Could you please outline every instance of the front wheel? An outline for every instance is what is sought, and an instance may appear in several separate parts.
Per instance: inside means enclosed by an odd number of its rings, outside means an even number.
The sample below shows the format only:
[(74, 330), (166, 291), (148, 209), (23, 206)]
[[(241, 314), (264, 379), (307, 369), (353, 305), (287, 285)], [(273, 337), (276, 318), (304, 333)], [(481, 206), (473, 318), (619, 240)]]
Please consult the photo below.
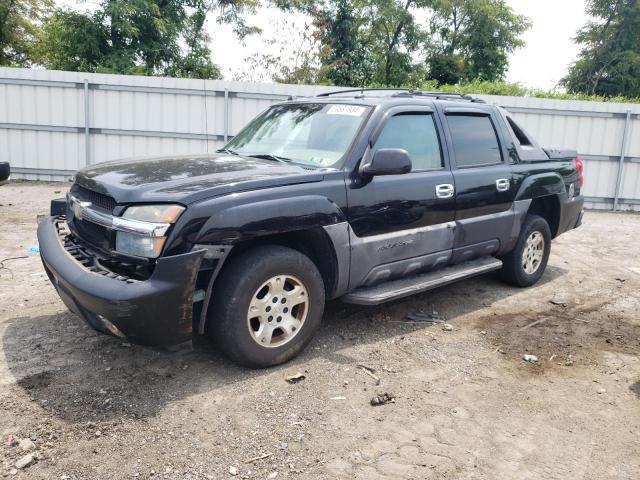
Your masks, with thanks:
[(316, 266), (308, 257), (293, 249), (275, 245), (257, 247), (232, 260), (223, 270), (215, 285), (207, 322), (207, 333), (224, 353), (236, 362), (249, 367), (268, 367), (288, 361), (299, 353), (309, 342), (320, 324), (324, 308), (325, 295), (323, 280)]
[(550, 253), (551, 237), (549, 225), (545, 219), (536, 215), (527, 215), (523, 223), (518, 240), (513, 250), (503, 257), (502, 277), (506, 282), (519, 287), (527, 287), (536, 283), (544, 273)]

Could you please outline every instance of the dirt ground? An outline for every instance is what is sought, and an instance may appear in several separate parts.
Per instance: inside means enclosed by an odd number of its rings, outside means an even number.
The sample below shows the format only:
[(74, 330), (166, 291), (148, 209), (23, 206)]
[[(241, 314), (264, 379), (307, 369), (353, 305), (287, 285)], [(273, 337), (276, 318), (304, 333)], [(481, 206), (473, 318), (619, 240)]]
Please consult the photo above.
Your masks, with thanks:
[[(170, 352), (139, 347), (94, 332), (65, 308), (44, 276), (38, 255), (28, 252), (36, 243), (36, 214), (46, 213), (50, 198), (62, 196), (69, 185), (20, 183), (0, 187), (0, 257), (27, 257), (2, 261), (0, 275), (0, 474), (9, 478), (66, 479), (276, 479), (639, 479), (640, 459), (640, 215), (588, 212), (582, 227), (554, 241), (549, 267), (541, 282), (530, 290), (507, 287), (491, 274), (376, 308), (349, 306), (336, 301), (328, 306), (320, 333), (301, 357), (281, 367), (256, 371), (239, 368), (220, 356), (206, 339), (197, 340), (192, 351)], [(440, 312), (455, 329), (451, 331), (406, 320), (408, 312)], [(374, 407), (369, 404), (374, 394), (393, 393), (396, 402)], [(16, 461), (32, 453), (33, 464), (17, 470)], [(284, 378), (301, 371), (307, 378), (289, 385)], [(381, 384), (359, 367), (360, 363), (373, 368)], [(525, 354), (537, 355), (538, 364), (522, 361)]]

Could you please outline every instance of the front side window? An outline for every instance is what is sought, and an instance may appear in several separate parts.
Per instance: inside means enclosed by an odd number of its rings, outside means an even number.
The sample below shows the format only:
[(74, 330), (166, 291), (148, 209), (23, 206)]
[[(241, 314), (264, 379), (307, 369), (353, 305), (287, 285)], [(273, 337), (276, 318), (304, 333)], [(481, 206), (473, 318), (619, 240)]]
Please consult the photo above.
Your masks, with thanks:
[(473, 166), (490, 165), (502, 162), (502, 158), (496, 132), (489, 116), (483, 115), (447, 115), (447, 120), (451, 134), (456, 164), (458, 168)]
[(412, 163), (412, 171), (439, 169), (443, 166), (438, 136), (435, 123), (432, 114), (412, 113), (402, 113), (388, 119), (374, 145), (372, 153), (382, 148), (395, 148), (407, 150)]
[(359, 105), (315, 103), (303, 103), (299, 104), (287, 104), (274, 106), (255, 119), (227, 144), (224, 150), (247, 156), (269, 156), (285, 161), (290, 161), (318, 167), (332, 167), (337, 165), (347, 152), (368, 112), (369, 107)]

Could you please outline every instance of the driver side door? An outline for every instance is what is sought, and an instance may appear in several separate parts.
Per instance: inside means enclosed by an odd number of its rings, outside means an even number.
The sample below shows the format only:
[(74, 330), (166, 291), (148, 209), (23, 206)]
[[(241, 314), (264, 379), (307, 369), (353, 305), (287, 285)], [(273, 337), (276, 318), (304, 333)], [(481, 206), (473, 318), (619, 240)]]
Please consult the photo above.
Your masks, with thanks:
[(389, 110), (371, 136), (364, 161), (381, 148), (399, 148), (407, 151), (412, 163), (412, 169), (408, 174), (376, 176), (369, 179), (353, 178), (348, 182), (346, 215), (350, 225), (351, 261), (350, 288), (371, 285), (445, 266), (450, 262), (453, 246), (455, 226), (455, 208), (454, 181), (446, 156), (443, 151), (440, 120), (430, 107), (396, 107)]

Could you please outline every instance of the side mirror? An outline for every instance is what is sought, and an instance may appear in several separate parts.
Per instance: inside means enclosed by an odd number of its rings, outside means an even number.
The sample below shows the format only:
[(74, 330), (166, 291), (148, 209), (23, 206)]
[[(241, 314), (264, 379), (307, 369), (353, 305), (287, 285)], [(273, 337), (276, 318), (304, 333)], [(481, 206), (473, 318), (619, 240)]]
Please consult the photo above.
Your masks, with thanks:
[(384, 148), (376, 151), (370, 162), (361, 166), (360, 173), (365, 176), (393, 175), (404, 174), (410, 172), (412, 167), (411, 160), (407, 151), (403, 149), (391, 148)]

